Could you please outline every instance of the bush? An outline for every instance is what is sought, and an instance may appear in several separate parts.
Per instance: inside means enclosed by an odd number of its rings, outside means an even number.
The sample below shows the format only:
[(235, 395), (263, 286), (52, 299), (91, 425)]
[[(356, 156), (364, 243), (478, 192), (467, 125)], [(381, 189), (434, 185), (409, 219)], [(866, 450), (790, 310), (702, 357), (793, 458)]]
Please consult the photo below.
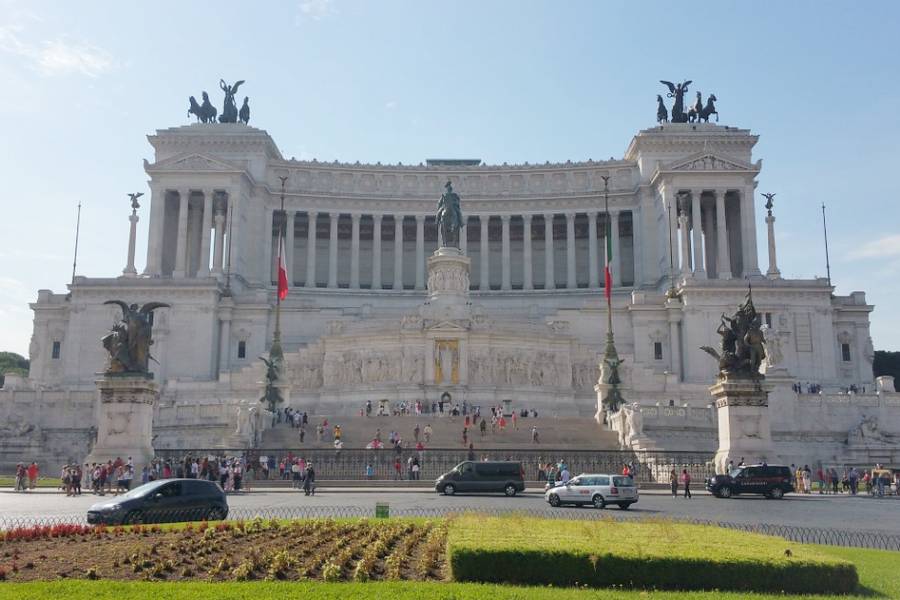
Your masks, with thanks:
[(597, 587), (619, 586), (648, 589), (764, 591), (808, 593), (849, 593), (857, 588), (858, 578), (855, 566), (849, 562), (828, 556), (810, 547), (788, 542), (780, 538), (744, 533), (711, 526), (682, 525), (665, 522), (582, 522), (520, 518), (489, 518), (463, 517), (451, 523), (448, 544), (448, 559), (453, 579), (459, 581), (565, 586), (582, 585)]

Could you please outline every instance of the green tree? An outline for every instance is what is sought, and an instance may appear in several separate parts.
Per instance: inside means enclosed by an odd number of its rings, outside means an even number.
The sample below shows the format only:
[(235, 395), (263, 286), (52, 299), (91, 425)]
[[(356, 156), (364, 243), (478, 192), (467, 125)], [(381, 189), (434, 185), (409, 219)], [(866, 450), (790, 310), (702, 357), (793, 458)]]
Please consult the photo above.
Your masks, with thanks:
[(29, 360), (18, 354), (11, 352), (0, 352), (0, 388), (4, 383), (4, 374), (9, 373), (27, 375), (29, 368)]
[(897, 392), (897, 384), (900, 383), (900, 352), (896, 351), (884, 351), (876, 350), (873, 363), (873, 369), (875, 377), (884, 375), (893, 376), (895, 379), (894, 387)]

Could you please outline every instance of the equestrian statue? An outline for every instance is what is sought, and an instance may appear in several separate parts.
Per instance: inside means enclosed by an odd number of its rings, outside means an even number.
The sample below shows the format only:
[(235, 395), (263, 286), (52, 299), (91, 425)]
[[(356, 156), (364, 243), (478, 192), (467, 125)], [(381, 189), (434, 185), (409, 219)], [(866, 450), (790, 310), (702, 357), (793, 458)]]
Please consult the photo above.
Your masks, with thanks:
[(217, 112), (216, 108), (210, 102), (207, 92), (203, 91), (202, 94), (203, 104), (198, 104), (194, 96), (189, 96), (189, 103), (188, 118), (192, 114), (196, 116), (198, 122), (207, 123), (214, 123), (216, 118)]
[(461, 228), (465, 225), (460, 208), (460, 198), (458, 194), (453, 191), (451, 182), (448, 180), (445, 186), (445, 190), (438, 203), (437, 214), (437, 224), (441, 234), (443, 247), (448, 247), (459, 248), (459, 233)]
[(701, 100), (701, 92), (697, 92), (697, 99), (693, 106), (689, 109), (688, 114), (689, 122), (699, 122), (703, 121), (708, 123), (711, 114), (716, 114), (716, 120), (718, 123), (718, 112), (716, 111), (714, 102), (717, 101), (715, 94), (711, 94), (708, 96), (706, 105), (704, 106)]

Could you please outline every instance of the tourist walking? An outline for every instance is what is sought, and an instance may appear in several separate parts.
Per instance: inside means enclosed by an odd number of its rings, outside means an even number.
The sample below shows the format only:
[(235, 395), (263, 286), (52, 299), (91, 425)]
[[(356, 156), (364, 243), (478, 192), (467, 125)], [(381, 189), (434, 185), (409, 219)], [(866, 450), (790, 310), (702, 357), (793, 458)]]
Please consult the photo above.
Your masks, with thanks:
[(531, 432), (532, 443), (539, 443), (539, 437), (538, 430), (536, 426), (533, 426)]
[(312, 462), (307, 462), (304, 477), (303, 486), (305, 496), (315, 495), (315, 484), (316, 474)]
[(692, 497), (690, 489), (691, 477), (687, 470), (683, 468), (681, 479), (684, 489), (684, 498), (688, 499), (692, 499)]
[(673, 468), (670, 472), (670, 484), (672, 496), (673, 498), (677, 498), (678, 492), (678, 476), (677, 471)]
[(29, 489), (34, 490), (36, 485), (37, 480), (39, 475), (39, 470), (38, 466), (36, 462), (32, 462), (27, 469), (27, 473)]

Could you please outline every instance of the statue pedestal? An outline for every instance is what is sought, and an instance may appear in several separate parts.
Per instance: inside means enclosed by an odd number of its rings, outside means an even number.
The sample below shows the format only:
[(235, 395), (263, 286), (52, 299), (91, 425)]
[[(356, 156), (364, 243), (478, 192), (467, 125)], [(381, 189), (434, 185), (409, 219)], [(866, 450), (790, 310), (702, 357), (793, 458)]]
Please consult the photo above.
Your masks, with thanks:
[(718, 426), (719, 446), (715, 456), (716, 473), (725, 473), (729, 459), (737, 464), (743, 457), (746, 464), (773, 462), (776, 458), (772, 442), (769, 416), (768, 397), (769, 390), (765, 383), (747, 379), (724, 379), (709, 388), (715, 402), (718, 415)]
[(85, 463), (103, 463), (120, 458), (124, 461), (131, 457), (135, 466), (135, 480), (140, 481), (140, 469), (154, 458), (155, 453), (152, 444), (153, 407), (159, 396), (158, 388), (150, 376), (139, 374), (126, 374), (124, 375), (105, 375), (96, 382), (99, 392), (97, 411), (97, 439), (90, 454), (84, 459)]
[(470, 282), (469, 276), (471, 259), (463, 254), (460, 249), (449, 247), (440, 247), (427, 259), (427, 268), (428, 274), (427, 287), (429, 298), (428, 302), (422, 307), (420, 315), (424, 318), (438, 320), (452, 320), (469, 318), (471, 311), (468, 303)]

